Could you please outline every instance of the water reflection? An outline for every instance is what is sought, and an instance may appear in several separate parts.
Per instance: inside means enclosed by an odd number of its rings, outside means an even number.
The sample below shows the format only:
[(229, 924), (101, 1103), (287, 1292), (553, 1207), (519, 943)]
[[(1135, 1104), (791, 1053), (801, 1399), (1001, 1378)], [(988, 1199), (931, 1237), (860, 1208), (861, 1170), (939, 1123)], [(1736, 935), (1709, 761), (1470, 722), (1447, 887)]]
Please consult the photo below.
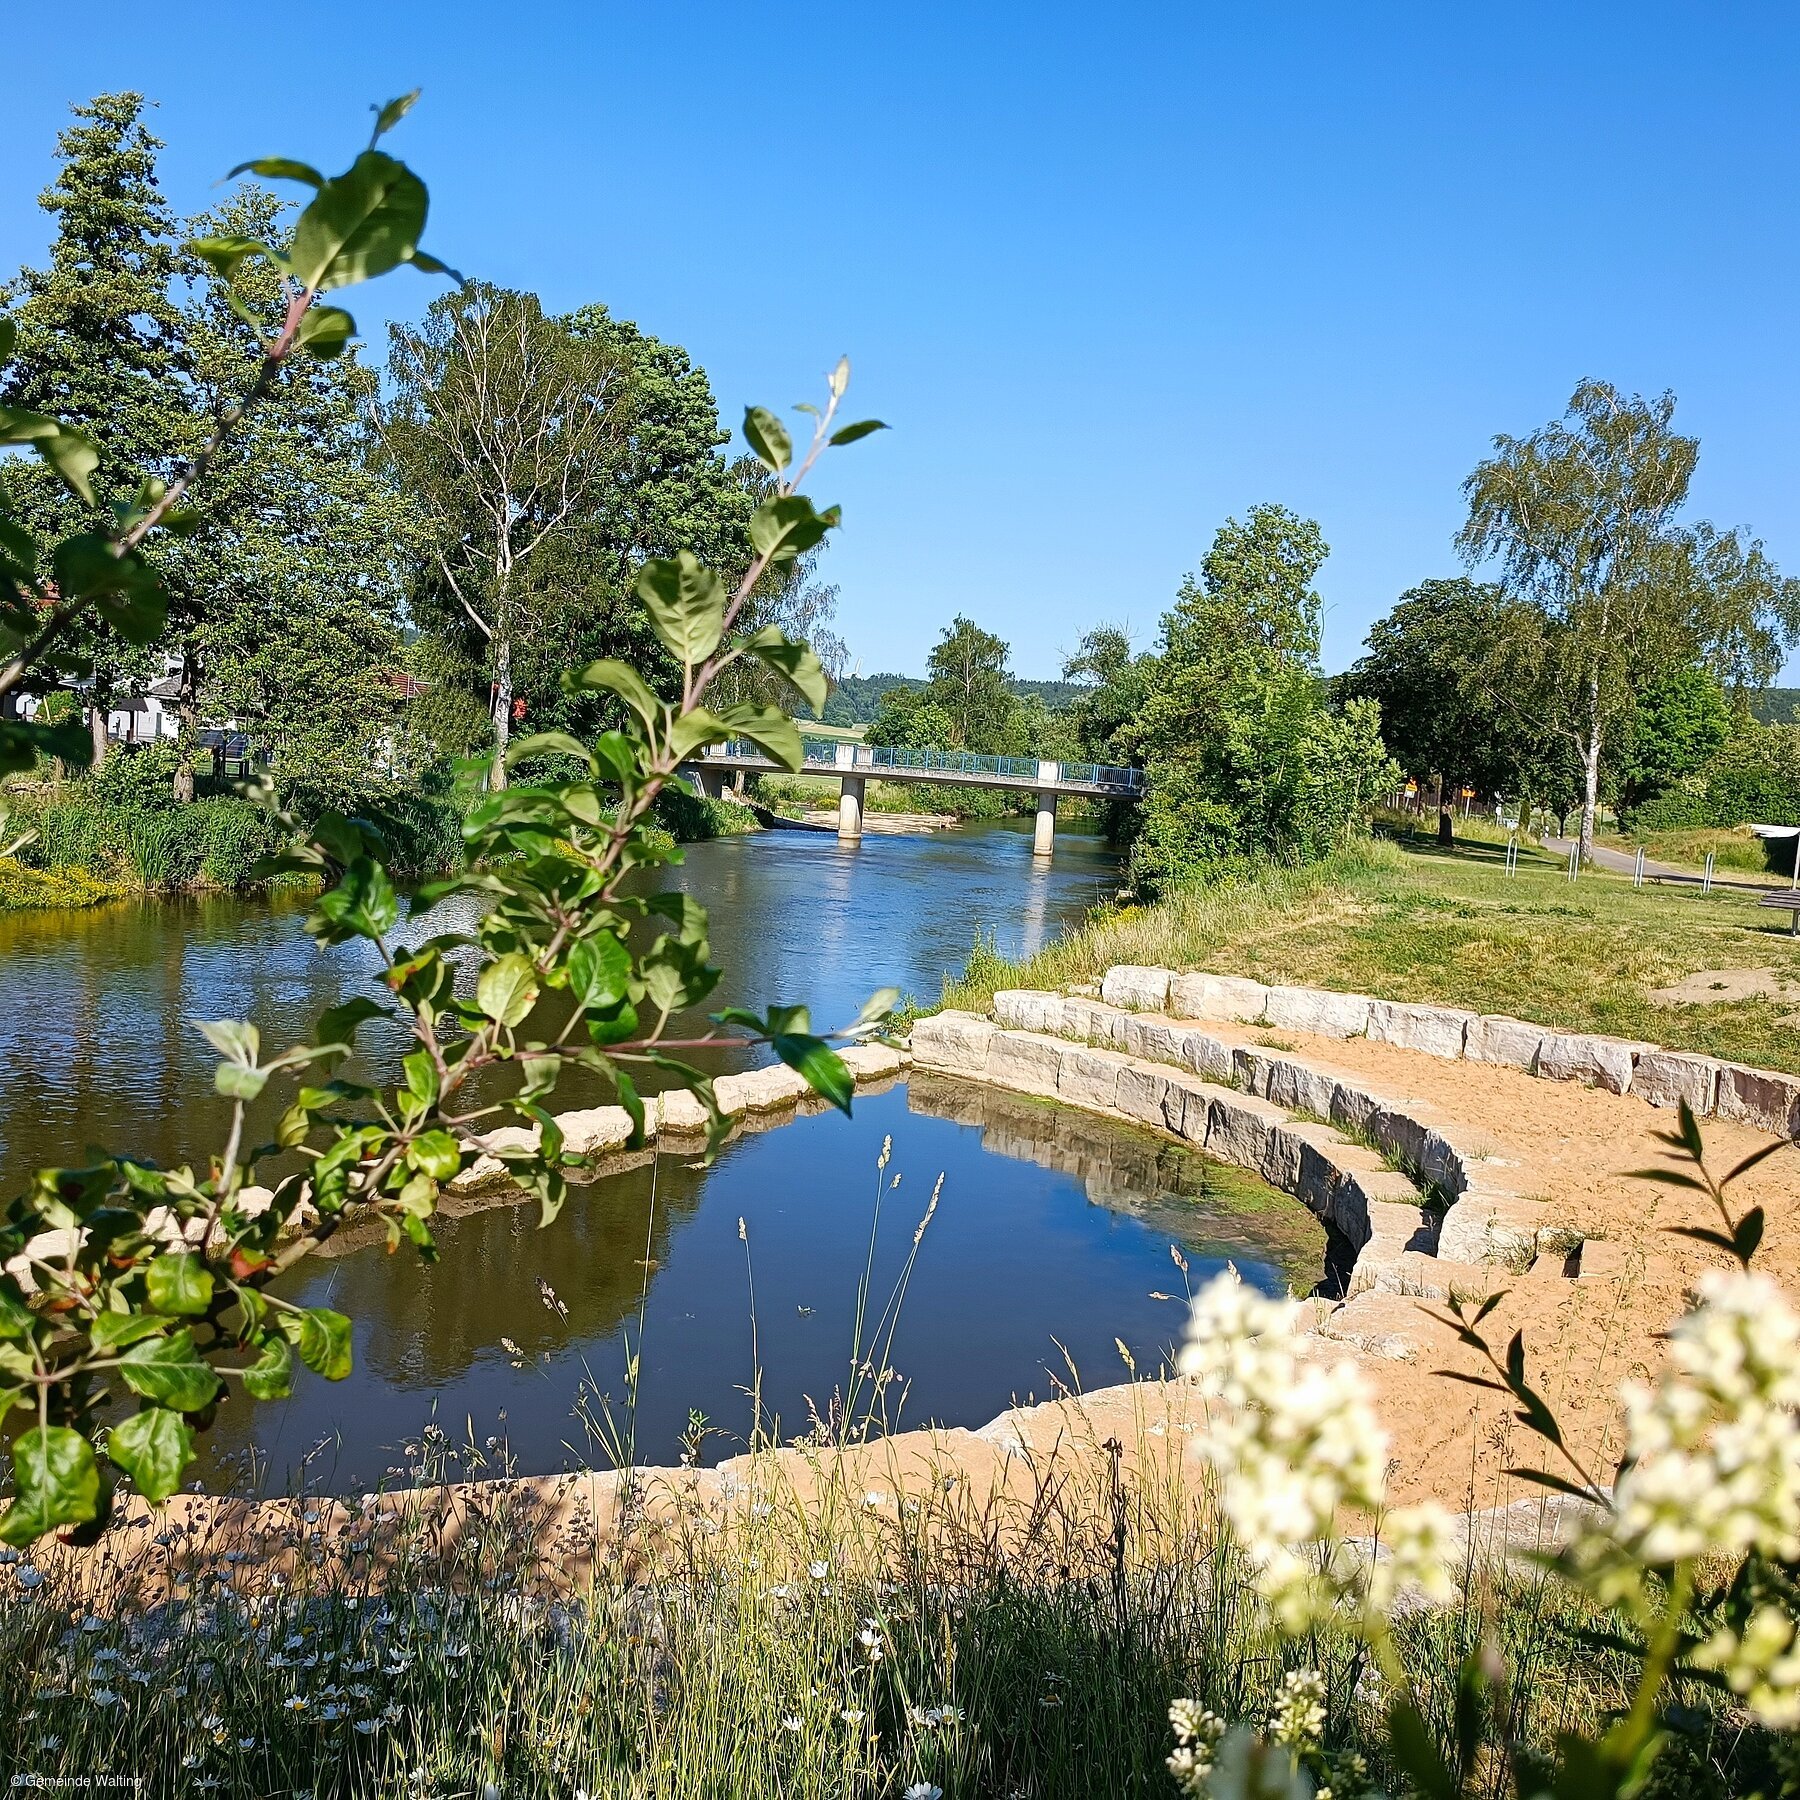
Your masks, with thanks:
[[(579, 1391), (624, 1397), (626, 1358), (644, 1317), (637, 1445), (644, 1460), (672, 1460), (692, 1409), (719, 1431), (707, 1454), (730, 1454), (751, 1428), (751, 1330), (741, 1218), (754, 1265), (764, 1404), (791, 1435), (844, 1384), (883, 1138), (895, 1143), (876, 1259), (877, 1307), (892, 1287), (939, 1173), (944, 1195), (923, 1241), (892, 1352), (907, 1388), (894, 1396), (901, 1423), (980, 1424), (1016, 1400), (1047, 1397), (1075, 1378), (1096, 1386), (1122, 1378), (1115, 1337), (1149, 1370), (1169, 1353), (1182, 1325), (1182, 1277), (1168, 1253), (1178, 1243), (1197, 1282), (1228, 1260), (1271, 1291), (1315, 1279), (1324, 1247), (1311, 1215), (1256, 1180), (1125, 1128), (1034, 1103), (922, 1078), (858, 1100), (854, 1119), (821, 1113), (734, 1140), (710, 1172), (664, 1154), (581, 1189), (552, 1228), (537, 1231), (535, 1207), (492, 1202), (442, 1227), (443, 1261), (428, 1270), (371, 1245), (311, 1266), (295, 1297), (339, 1306), (357, 1320), (356, 1373), (337, 1387), (306, 1377), (291, 1402), (233, 1417), (228, 1406), (208, 1443), (214, 1479), (235, 1472), (234, 1456), (254, 1445), (270, 1485), (284, 1486), (309, 1448), (324, 1444), (314, 1471), (345, 1489), (404, 1463), (401, 1446), (433, 1413), (453, 1438), (505, 1435), (522, 1469), (537, 1472), (607, 1460), (573, 1414)], [(540, 1280), (551, 1285), (567, 1320), (541, 1300)]]

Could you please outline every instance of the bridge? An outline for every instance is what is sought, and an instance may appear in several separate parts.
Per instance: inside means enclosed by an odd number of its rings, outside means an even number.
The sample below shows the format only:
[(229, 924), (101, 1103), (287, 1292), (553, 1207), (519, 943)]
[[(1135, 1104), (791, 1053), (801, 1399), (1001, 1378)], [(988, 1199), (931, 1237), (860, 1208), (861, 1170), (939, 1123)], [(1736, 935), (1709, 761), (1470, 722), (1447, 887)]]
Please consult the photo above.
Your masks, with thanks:
[[(928, 783), (1022, 791), (1037, 795), (1034, 854), (1049, 857), (1053, 847), (1057, 802), (1062, 795), (1129, 800), (1141, 794), (1144, 779), (1140, 770), (1102, 765), (955, 751), (869, 746), (848, 739), (803, 739), (804, 773), (836, 777), (840, 784), (838, 835), (842, 842), (860, 842), (866, 785), (872, 779), (902, 783)], [(684, 766), (703, 793), (716, 797), (722, 793), (726, 775), (790, 772), (745, 739), (711, 747)]]

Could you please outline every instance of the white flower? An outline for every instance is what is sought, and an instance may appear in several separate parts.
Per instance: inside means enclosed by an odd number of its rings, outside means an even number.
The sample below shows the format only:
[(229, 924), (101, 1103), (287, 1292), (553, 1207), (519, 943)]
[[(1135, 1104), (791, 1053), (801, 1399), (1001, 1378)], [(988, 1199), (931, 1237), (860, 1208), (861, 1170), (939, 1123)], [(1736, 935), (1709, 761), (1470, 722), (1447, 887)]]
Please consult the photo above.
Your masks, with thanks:
[(1727, 1626), (1694, 1653), (1692, 1660), (1701, 1667), (1718, 1670), (1756, 1719), (1773, 1731), (1788, 1731), (1800, 1726), (1800, 1650), (1793, 1621), (1777, 1606), (1759, 1606), (1741, 1639)]
[(17, 1585), (27, 1590), (35, 1589), (44, 1581), (43, 1573), (31, 1563), (20, 1563), (15, 1570), (14, 1577)]
[(378, 1728), (378, 1722), (374, 1719), (361, 1719), (354, 1722), (354, 1726), (357, 1731), (365, 1735), (372, 1735)]
[(822, 1560), (816, 1560), (809, 1564), (809, 1574), (814, 1581), (824, 1581), (829, 1573), (829, 1564)]
[(304, 1696), (292, 1695), (284, 1703), (285, 1710), (294, 1713), (304, 1711), (308, 1703)]
[(871, 1509), (878, 1509), (886, 1505), (888, 1497), (883, 1491), (871, 1489), (864, 1494), (863, 1501), (864, 1506)]
[(799, 1733), (802, 1729), (802, 1721), (798, 1716), (790, 1714), (784, 1717), (782, 1721), (783, 1728), (791, 1733)]
[(120, 1703), (120, 1696), (114, 1691), (105, 1687), (95, 1687), (90, 1692), (90, 1699), (96, 1704), (104, 1708), (110, 1708)]
[(1625, 1389), (1627, 1467), (1614, 1492), (1615, 1513), (1601, 1534), (1636, 1563), (1653, 1566), (1709, 1555), (1738, 1557), (1754, 1549), (1777, 1561), (1800, 1557), (1800, 1320), (1778, 1287), (1766, 1277), (1740, 1271), (1714, 1272), (1703, 1278), (1699, 1305), (1672, 1330), (1667, 1364), (1654, 1389), (1632, 1382)]
[(924, 1781), (920, 1781), (908, 1787), (903, 1794), (903, 1800), (942, 1800), (943, 1790), (939, 1787)]
[(853, 1727), (861, 1723), (865, 1717), (865, 1713), (861, 1709), (847, 1708), (841, 1710), (840, 1717), (846, 1724)]
[(1326, 1722), (1324, 1681), (1316, 1670), (1298, 1670), (1287, 1673), (1269, 1725), (1269, 1734), (1274, 1741), (1298, 1749), (1312, 1748), (1322, 1740)]
[(1190, 1699), (1176, 1699), (1169, 1708), (1169, 1719), (1176, 1738), (1176, 1748), (1166, 1760), (1166, 1765), (1183, 1793), (1196, 1797), (1205, 1795), (1217, 1745), (1225, 1730), (1225, 1721)]
[(870, 1621), (858, 1634), (858, 1641), (870, 1662), (879, 1661), (883, 1655), (883, 1643), (881, 1634)]

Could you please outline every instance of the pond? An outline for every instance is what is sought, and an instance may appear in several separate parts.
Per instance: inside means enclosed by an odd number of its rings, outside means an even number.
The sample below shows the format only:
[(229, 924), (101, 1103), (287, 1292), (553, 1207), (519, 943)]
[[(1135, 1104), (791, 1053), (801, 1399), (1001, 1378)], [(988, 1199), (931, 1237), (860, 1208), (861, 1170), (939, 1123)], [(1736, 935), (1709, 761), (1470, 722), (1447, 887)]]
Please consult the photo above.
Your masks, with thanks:
[[(706, 1171), (685, 1155), (644, 1153), (577, 1189), (557, 1224), (540, 1232), (534, 1207), (485, 1199), (440, 1222), (441, 1263), (346, 1242), (288, 1279), (293, 1297), (342, 1309), (356, 1321), (356, 1371), (341, 1385), (304, 1375), (291, 1401), (250, 1410), (228, 1404), (204, 1440), (207, 1481), (281, 1492), (302, 1478), (342, 1492), (410, 1468), (428, 1422), (482, 1459), (534, 1472), (608, 1463), (624, 1449), (652, 1463), (735, 1454), (757, 1423), (791, 1437), (844, 1407), (881, 1425), (979, 1425), (1014, 1403), (1124, 1378), (1116, 1338), (1149, 1371), (1179, 1338), (1184, 1292), (1228, 1259), (1262, 1287), (1309, 1286), (1323, 1262), (1320, 1230), (1304, 1210), (1254, 1179), (1146, 1135), (1044, 1104), (921, 1076), (858, 1099), (852, 1119), (821, 1111), (735, 1138)], [(319, 953), (301, 931), (302, 903), (221, 899), (0, 918), (6, 1004), (0, 1011), (1, 1153), (9, 1192), (28, 1168), (102, 1142), (173, 1161), (213, 1144), (222, 1115), (193, 1018), (248, 1016), (277, 1044), (368, 981), (355, 946)], [(869, 838), (853, 852), (829, 837), (780, 833), (693, 846), (677, 878), (712, 909), (714, 956), (728, 971), (720, 1000), (809, 999), (821, 1024), (845, 1019), (881, 984), (929, 998), (982, 932), (1008, 954), (1029, 952), (1079, 919), (1114, 872), (1100, 842), (1065, 833), (1049, 870), (1033, 863), (1028, 834), (1006, 823), (920, 838)], [(869, 1269), (861, 1356), (897, 1372), (878, 1392), (853, 1377), (858, 1293)], [(940, 1180), (938, 1203), (914, 1250), (914, 1236)], [(594, 1098), (571, 1087), (561, 1106)]]

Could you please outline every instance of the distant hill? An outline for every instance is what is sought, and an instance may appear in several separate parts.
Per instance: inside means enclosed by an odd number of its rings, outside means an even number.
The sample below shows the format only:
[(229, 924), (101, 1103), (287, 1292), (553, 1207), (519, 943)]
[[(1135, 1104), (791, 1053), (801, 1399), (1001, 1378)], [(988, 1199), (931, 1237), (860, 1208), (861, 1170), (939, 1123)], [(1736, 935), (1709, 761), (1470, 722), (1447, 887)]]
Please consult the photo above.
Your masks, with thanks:
[[(848, 726), (872, 722), (880, 708), (882, 695), (895, 688), (921, 689), (928, 684), (923, 678), (885, 672), (864, 676), (843, 676), (829, 696), (822, 719), (827, 723)], [(1007, 684), (1013, 693), (1022, 698), (1036, 696), (1053, 712), (1068, 707), (1082, 690), (1079, 684), (1067, 681), (1014, 679)]]
[(1760, 723), (1785, 725), (1800, 722), (1800, 688), (1772, 687), (1750, 695), (1749, 704), (1752, 714)]

